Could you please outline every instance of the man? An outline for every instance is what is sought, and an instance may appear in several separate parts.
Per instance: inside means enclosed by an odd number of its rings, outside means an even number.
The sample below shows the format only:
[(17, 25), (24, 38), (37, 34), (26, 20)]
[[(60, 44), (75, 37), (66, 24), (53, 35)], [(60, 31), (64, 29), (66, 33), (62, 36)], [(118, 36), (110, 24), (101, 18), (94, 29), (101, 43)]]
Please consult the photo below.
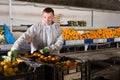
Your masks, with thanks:
[(63, 40), (61, 31), (60, 27), (56, 24), (55, 24), (53, 20), (54, 18), (54, 10), (52, 8), (48, 7), (44, 9), (42, 13), (42, 21), (38, 23), (33, 25), (24, 33), (16, 40), (11, 49), (8, 53), (8, 56), (12, 56), (16, 54), (17, 54), (17, 52), (23, 45), (27, 43), (29, 39), (32, 39), (31, 46), (31, 53), (32, 53), (37, 50), (46, 50), (50, 52), (50, 53), (59, 54), (60, 49), (61, 49), (63, 44)]

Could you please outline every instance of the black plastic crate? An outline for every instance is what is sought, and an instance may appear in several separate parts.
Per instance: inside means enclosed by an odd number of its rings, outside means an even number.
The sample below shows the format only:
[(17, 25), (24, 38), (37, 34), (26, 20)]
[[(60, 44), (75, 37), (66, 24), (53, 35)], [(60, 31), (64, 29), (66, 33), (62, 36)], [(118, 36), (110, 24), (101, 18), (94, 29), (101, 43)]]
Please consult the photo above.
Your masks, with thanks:
[(11, 76), (4, 76), (0, 77), (0, 80), (35, 80), (34, 77), (34, 72), (30, 71), (32, 72), (28, 72), (15, 75)]
[[(52, 62), (54, 61), (50, 62), (37, 60), (35, 61), (36, 60), (28, 61), (31, 59), (26, 59), (30, 64), (31, 65), (35, 65), (33, 66), (37, 65), (36, 66), (40, 64), (41, 65), (43, 66), (37, 67), (37, 68), (35, 72), (34, 71), (34, 76), (35, 80), (72, 80), (70, 79), (77, 80), (88, 80), (88, 73), (87, 69), (88, 69), (86, 62), (84, 62), (80, 59), (71, 58), (71, 57), (62, 56), (50, 54), (48, 54), (54, 56), (59, 57), (59, 59), (56, 63), (56, 61)], [(78, 62), (77, 64), (73, 62)], [(68, 67), (65, 67), (66, 66)]]
[(36, 62), (34, 61), (24, 60), (23, 58), (23, 62), (24, 62), (29, 65), (30, 65), (31, 69), (30, 71), (18, 73), (18, 74), (10, 76), (6, 76), (0, 75), (0, 80), (44, 80), (44, 65)]
[(45, 72), (44, 70), (44, 77), (45, 75), (44, 80), (49, 80), (47, 79), (52, 80), (89, 80), (89, 74), (88, 67), (87, 63), (84, 63), (80, 66), (74, 67), (72, 68), (62, 69), (58, 67), (54, 66), (45, 65), (44, 68)]
[(35, 72), (34, 73), (34, 80), (45, 80), (45, 77), (44, 79), (45, 76), (44, 75), (45, 71), (44, 73), (45, 69), (44, 71), (44, 65), (39, 66), (41, 67), (36, 68)]
[(66, 70), (61, 70), (57, 68), (56, 67), (55, 74), (55, 80), (68, 80), (77, 79), (81, 80), (82, 76), (82, 68), (81, 70), (82, 67), (81, 66), (77, 66), (77, 67), (65, 69)]
[[(33, 70), (34, 80), (44, 80), (44, 70), (45, 72), (44, 68), (44, 64), (36, 62), (37, 61), (27, 59), (23, 61), (25, 62), (31, 66), (32, 68), (33, 66)], [(24, 57), (24, 59), (25, 59), (25, 58)], [(28, 80), (29, 80), (29, 79), (28, 78)]]

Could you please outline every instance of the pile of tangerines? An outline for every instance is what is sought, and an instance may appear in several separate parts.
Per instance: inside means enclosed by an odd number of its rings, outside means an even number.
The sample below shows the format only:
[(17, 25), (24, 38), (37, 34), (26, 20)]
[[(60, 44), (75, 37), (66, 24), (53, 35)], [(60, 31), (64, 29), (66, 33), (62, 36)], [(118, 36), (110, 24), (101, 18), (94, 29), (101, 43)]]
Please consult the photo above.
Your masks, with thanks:
[(13, 61), (12, 62), (7, 60), (0, 61), (0, 77), (5, 76), (13, 76), (17, 74), (25, 73), (29, 71), (31, 71), (29, 70), (33, 68), (31, 67), (21, 60), (18, 61), (17, 59)]
[(38, 52), (33, 52), (35, 53), (28, 55), (30, 54), (26, 53), (25, 52), (24, 57), (29, 58), (34, 58), (32, 57), (36, 58), (34, 60), (37, 62), (41, 62), (55, 65), (58, 67), (65, 69), (68, 68), (77, 67), (78, 66), (78, 62), (77, 61), (73, 61), (69, 59), (65, 60), (59, 60), (62, 58), (57, 56), (51, 55), (47, 55), (47, 56)]
[(65, 28), (67, 29), (62, 29), (62, 35), (65, 41), (66, 40), (75, 40), (88, 39), (94, 39), (107, 38), (116, 38), (120, 37), (120, 28), (115, 28), (113, 29), (109, 28), (105, 28), (96, 30), (90, 31), (86, 33), (81, 34), (77, 32), (77, 30), (70, 28)]

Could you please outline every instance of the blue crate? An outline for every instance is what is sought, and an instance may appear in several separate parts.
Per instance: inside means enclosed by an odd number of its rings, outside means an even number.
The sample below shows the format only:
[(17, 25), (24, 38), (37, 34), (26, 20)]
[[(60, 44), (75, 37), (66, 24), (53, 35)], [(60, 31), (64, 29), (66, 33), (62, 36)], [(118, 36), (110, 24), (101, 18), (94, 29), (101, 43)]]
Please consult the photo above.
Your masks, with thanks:
[(1, 26), (0, 24), (1, 28), (2, 26), (5, 32), (4, 35), (5, 35), (6, 41), (8, 44), (13, 44), (15, 41), (15, 39), (8, 28), (6, 24), (2, 25)]

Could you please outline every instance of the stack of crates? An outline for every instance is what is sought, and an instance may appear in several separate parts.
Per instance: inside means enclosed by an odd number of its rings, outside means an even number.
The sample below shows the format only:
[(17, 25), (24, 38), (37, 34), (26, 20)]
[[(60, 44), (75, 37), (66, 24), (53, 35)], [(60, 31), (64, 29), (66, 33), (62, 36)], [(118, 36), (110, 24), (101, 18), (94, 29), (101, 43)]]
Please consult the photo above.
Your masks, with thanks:
[[(23, 63), (21, 63), (21, 70), (17, 71), (19, 72), (15, 72), (15, 75), (14, 73), (13, 75), (14, 71), (10, 71), (14, 68), (15, 70), (14, 66), (8, 65), (11, 66), (9, 69), (5, 69), (8, 70), (12, 73), (8, 73), (8, 75), (6, 71), (7, 76), (6, 74), (5, 76), (5, 73), (3, 69), (4, 69), (4, 68), (3, 64), (0, 68), (1, 69), (2, 69), (0, 72), (0, 80), (44, 80), (44, 65), (40, 64), (38, 64), (34, 61), (23, 60)], [(28, 64), (29, 66), (29, 68), (25, 68)], [(18, 68), (18, 66), (15, 68), (19, 69), (20, 69), (20, 67)], [(5, 59), (1, 58), (1, 61)], [(24, 69), (28, 69), (29, 70), (24, 70)], [(26, 63), (26, 65), (23, 64)], [(9, 64), (8, 62), (7, 64)]]
[[(34, 68), (33, 71), (25, 72), (22, 74), (18, 74), (13, 76), (1, 77), (0, 76), (0, 80), (87, 80), (91, 79), (89, 77), (89, 66), (87, 62), (84, 62), (80, 59), (75, 59), (70, 57), (66, 57), (72, 59), (73, 59), (79, 63), (78, 65), (73, 67), (71, 66), (72, 67), (62, 68), (62, 67), (57, 65), (53, 63), (49, 63), (43, 62), (39, 61), (41, 62), (33, 61), (30, 60), (29, 62), (29, 59), (28, 60), (29, 63), (28, 64), (30, 63), (30, 67), (31, 66)], [(35, 67), (35, 64), (40, 65), (40, 66)], [(53, 55), (56, 56), (58, 55)], [(27, 62), (26, 60), (25, 62)]]
[[(74, 59), (78, 62), (79, 64), (79, 65), (75, 67), (65, 68), (65, 69), (56, 65), (57, 64), (47, 63), (42, 62), (44, 63), (35, 62), (41, 64), (41, 66), (37, 68), (36, 69), (34, 73), (34, 80), (89, 80), (90, 79), (89, 70), (89, 66), (88, 62), (84, 62), (80, 59)], [(75, 58), (72, 58), (70, 56), (70, 59), (73, 59)]]

